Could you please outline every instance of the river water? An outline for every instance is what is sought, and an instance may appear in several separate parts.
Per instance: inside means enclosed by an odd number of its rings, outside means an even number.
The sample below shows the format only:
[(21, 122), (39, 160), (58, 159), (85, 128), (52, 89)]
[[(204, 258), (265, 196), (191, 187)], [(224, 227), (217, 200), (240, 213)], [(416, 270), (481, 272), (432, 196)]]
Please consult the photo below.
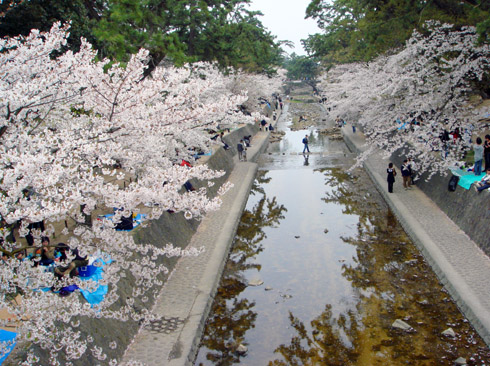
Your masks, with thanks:
[[(320, 133), (325, 126), (312, 126), (307, 130), (291, 131), (291, 122), (303, 108), (310, 108), (322, 115), (321, 105), (290, 102), (289, 110), (281, 116), (276, 129), (286, 132), (280, 142), (272, 143), (259, 160), (260, 168), (240, 224), (194, 365), (454, 365), (458, 358), (464, 359), (468, 365), (490, 365), (490, 351), (459, 311), (417, 249), (411, 242), (362, 169), (348, 171), (355, 158), (341, 141)], [(311, 155), (301, 155), (304, 134), (309, 134)], [(395, 329), (392, 325), (398, 318), (412, 327), (408, 330)], [(454, 336), (441, 334), (450, 328), (455, 332)]]

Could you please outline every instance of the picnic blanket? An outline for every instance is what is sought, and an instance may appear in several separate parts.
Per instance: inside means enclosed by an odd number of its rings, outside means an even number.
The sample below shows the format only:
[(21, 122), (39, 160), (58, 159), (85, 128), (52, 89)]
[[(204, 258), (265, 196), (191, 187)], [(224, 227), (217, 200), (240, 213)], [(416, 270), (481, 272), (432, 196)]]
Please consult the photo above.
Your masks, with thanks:
[[(90, 291), (84, 289), (80, 289), (80, 291), (86, 300), (90, 303), (92, 307), (100, 303), (104, 298), (108, 291), (108, 285), (100, 285), (92, 292), (88, 292)], [(94, 267), (96, 268), (93, 274), (89, 276), (85, 277), (80, 277), (81, 280), (86, 281), (91, 280), (97, 283), (102, 279), (103, 267), (107, 264), (111, 262), (110, 260), (106, 262), (100, 259), (98, 259), (93, 263), (97, 263), (101, 264)]]
[(485, 174), (484, 173), (480, 174), (482, 175), (476, 176), (473, 171), (469, 171), (457, 168), (451, 168), (451, 173), (455, 175), (460, 177), (458, 184), (460, 186), (467, 190), (469, 190), (474, 182), (477, 181), (481, 180)]
[[(87, 301), (92, 307), (100, 303), (104, 298), (108, 291), (108, 285), (98, 285), (96, 289), (93, 292), (80, 288), (76, 285), (69, 285), (71, 286), (64, 287), (59, 291), (55, 292), (57, 293), (62, 292), (67, 293), (76, 291), (78, 289), (82, 294)], [(78, 276), (82, 281), (86, 281), (91, 280), (97, 283), (102, 279), (102, 275), (103, 271), (105, 265), (111, 263), (111, 260), (109, 259), (105, 261), (101, 259), (96, 259), (92, 265), (97, 262), (100, 264), (94, 266), (95, 270), (93, 272), (90, 276)], [(42, 287), (44, 288), (35, 289), (45, 292), (51, 291), (51, 287)]]
[[(5, 354), (0, 358), (0, 365), (3, 363), (15, 346), (16, 343), (15, 340), (17, 333), (0, 329), (0, 342), (4, 345), (6, 346)], [(6, 343), (8, 342), (12, 342), (10, 344)]]

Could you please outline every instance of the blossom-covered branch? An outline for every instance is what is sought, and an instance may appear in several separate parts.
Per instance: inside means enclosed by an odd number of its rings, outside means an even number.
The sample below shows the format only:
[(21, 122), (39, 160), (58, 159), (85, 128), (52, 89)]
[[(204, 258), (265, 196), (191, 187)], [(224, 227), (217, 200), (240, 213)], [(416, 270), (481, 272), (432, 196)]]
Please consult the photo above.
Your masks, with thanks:
[[(90, 338), (84, 339), (77, 330), (80, 317), (142, 320), (151, 318), (149, 311), (134, 312), (134, 298), (147, 299), (148, 293), (162, 284), (155, 274), (168, 271), (158, 258), (199, 254), (199, 249), (181, 250), (172, 246), (137, 245), (128, 233), (114, 230), (119, 220), (145, 209), (149, 220), (159, 218), (164, 211), (184, 212), (186, 218), (199, 217), (220, 206), (220, 195), (228, 188), (224, 185), (215, 198), (208, 197), (206, 187), (188, 192), (181, 187), (191, 179), (209, 181), (222, 176), (223, 172), (210, 170), (206, 165), (180, 166), (182, 160), (192, 160), (197, 153), (210, 151), (215, 143), (204, 129), (219, 123), (245, 123), (254, 121), (254, 117), (243, 115), (238, 107), (248, 99), (246, 87), (235, 93), (230, 86), (230, 78), (225, 76), (212, 64), (201, 63), (180, 67), (157, 67), (149, 77), (143, 77), (149, 52), (141, 49), (126, 65), (110, 64), (108, 60), (97, 61), (96, 53), (84, 39), (78, 53), (69, 51), (57, 57), (52, 54), (66, 43), (68, 28), (55, 24), (49, 33), (34, 31), (28, 36), (1, 40), (0, 67), (0, 214), (2, 222), (2, 249), (0, 306), (11, 315), (2, 325), (15, 326), (21, 341), (28, 340), (52, 351), (51, 364), (56, 365), (61, 354), (65, 361), (81, 357), (89, 348), (99, 360), (105, 357), (104, 351), (90, 345)], [(67, 245), (82, 257), (96, 253), (110, 263), (105, 268), (103, 283), (109, 286), (108, 294), (99, 305), (92, 307), (75, 297), (62, 298), (51, 292), (37, 291), (39, 287), (57, 289), (73, 284), (85, 289), (95, 289), (96, 283), (67, 277), (57, 278), (52, 273), (40, 270), (37, 260), (19, 259), (17, 255), (25, 249), (32, 252), (40, 248), (40, 238), (55, 234), (67, 236)], [(129, 272), (136, 279), (132, 297), (120, 299), (117, 284)], [(92, 222), (94, 211), (111, 213), (115, 207), (113, 220)], [(34, 247), (26, 246), (23, 237), (33, 234)], [(29, 224), (43, 222), (46, 226), (44, 231), (33, 229)], [(12, 241), (12, 228), (19, 223), (18, 240)], [(56, 232), (55, 225), (69, 222), (62, 232)], [(31, 353), (25, 364), (34, 364), (37, 357)], [(76, 256), (67, 254), (66, 265)], [(112, 307), (117, 301), (117, 311)]]
[[(428, 35), (415, 32), (402, 50), (395, 54), (382, 56), (368, 64), (357, 63), (337, 66), (324, 75), (321, 85), (322, 92), (335, 116), (361, 125), (367, 137), (371, 148), (375, 146), (385, 150), (388, 155), (402, 147), (407, 148), (407, 153), (419, 161), (418, 170), (447, 174), (447, 168), (455, 165), (461, 160), (463, 152), (469, 147), (471, 134), (484, 129), (477, 123), (482, 116), (488, 113), (488, 109), (471, 103), (471, 98), (479, 94), (475, 86), (483, 81), (490, 69), (490, 45), (476, 45), (477, 35), (473, 26), (456, 29), (452, 25), (429, 22), (426, 24)], [(449, 141), (439, 138), (445, 132), (460, 131), (462, 138)]]

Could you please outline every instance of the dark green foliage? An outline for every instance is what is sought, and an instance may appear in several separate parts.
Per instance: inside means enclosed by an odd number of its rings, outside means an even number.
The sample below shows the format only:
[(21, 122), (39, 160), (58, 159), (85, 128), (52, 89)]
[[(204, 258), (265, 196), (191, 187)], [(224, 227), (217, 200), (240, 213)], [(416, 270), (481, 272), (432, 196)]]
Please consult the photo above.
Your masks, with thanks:
[(331, 1), (313, 0), (309, 5), (306, 12), (306, 16), (317, 20), (319, 26), (323, 29), (323, 33), (310, 36), (305, 42), (307, 51), (313, 55), (321, 57), (327, 63), (362, 61), (367, 61), (381, 53), (403, 46), (404, 42), (410, 37), (414, 29), (421, 30), (422, 25), (428, 20), (435, 20), (451, 23), (457, 26), (470, 25), (477, 25), (481, 41), (489, 41), (490, 20), (490, 2), (483, 0), (470, 0), (466, 1), (450, 0), (335, 0)]
[(256, 17), (258, 13), (245, 10), (242, 5), (249, 0), (187, 0), (183, 1), (171, 0), (167, 1), (155, 0), (111, 0), (103, 17), (96, 27), (95, 33), (103, 45), (105, 56), (124, 61), (140, 48), (146, 48), (150, 51), (153, 67), (165, 58), (178, 65), (187, 62), (198, 61), (216, 61), (223, 67), (234, 66), (257, 72), (271, 72), (271, 65), (278, 64), (279, 60), (280, 50), (273, 37), (264, 28)]
[(267, 31), (256, 17), (256, 13), (246, 11), (235, 16), (235, 22), (230, 22), (223, 24), (216, 24), (203, 32), (200, 42), (194, 51), (196, 56), (201, 60), (210, 61), (216, 61), (223, 67), (230, 67), (240, 68), (252, 72), (263, 72), (269, 74), (274, 72), (273, 67), (281, 63), (281, 50), (278, 43), (275, 42), (274, 37)]
[(0, 3), (0, 36), (27, 35), (34, 28), (43, 31), (49, 30), (55, 21), (71, 22), (69, 46), (76, 51), (80, 44), (80, 37), (84, 37), (96, 47), (101, 58), (107, 57), (114, 60), (125, 62), (142, 47), (150, 50), (150, 63), (149, 72), (164, 59), (176, 65), (196, 61), (215, 61), (224, 68), (232, 66), (254, 72), (274, 73), (274, 67), (280, 64), (281, 54), (280, 43), (266, 30), (258, 19), (260, 13), (247, 10), (243, 7), (250, 0), (44, 0), (9, 0)]
[(24, 35), (28, 35), (32, 29), (38, 29), (42, 31), (48, 31), (55, 22), (59, 21), (63, 23), (70, 21), (71, 23), (70, 37), (68, 41), (70, 49), (77, 50), (80, 44), (80, 37), (84, 37), (93, 44), (97, 44), (91, 30), (94, 23), (99, 19), (99, 15), (102, 4), (101, 0), (59, 0), (55, 1), (45, 0), (8, 0), (0, 2), (0, 37)]

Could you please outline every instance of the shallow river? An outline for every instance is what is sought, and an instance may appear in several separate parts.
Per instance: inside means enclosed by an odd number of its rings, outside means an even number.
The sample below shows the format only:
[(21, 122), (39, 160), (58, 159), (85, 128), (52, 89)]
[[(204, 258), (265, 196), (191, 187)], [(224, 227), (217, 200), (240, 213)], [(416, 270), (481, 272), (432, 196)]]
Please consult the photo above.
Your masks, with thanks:
[[(291, 131), (288, 126), (295, 113), (293, 105), (278, 123), (278, 129), (286, 132), (281, 141), (270, 145), (268, 150), (260, 159), (260, 169), (243, 215), (205, 331), (195, 365), (453, 365), (460, 356), (470, 365), (490, 365), (490, 351), (459, 311), (362, 170), (347, 171), (355, 158), (342, 142), (318, 133), (318, 129)], [(310, 155), (302, 156), (302, 139), (307, 132), (310, 136)], [(411, 326), (410, 330), (400, 330), (391, 326), (398, 318)], [(455, 336), (441, 334), (450, 328), (454, 331)]]

